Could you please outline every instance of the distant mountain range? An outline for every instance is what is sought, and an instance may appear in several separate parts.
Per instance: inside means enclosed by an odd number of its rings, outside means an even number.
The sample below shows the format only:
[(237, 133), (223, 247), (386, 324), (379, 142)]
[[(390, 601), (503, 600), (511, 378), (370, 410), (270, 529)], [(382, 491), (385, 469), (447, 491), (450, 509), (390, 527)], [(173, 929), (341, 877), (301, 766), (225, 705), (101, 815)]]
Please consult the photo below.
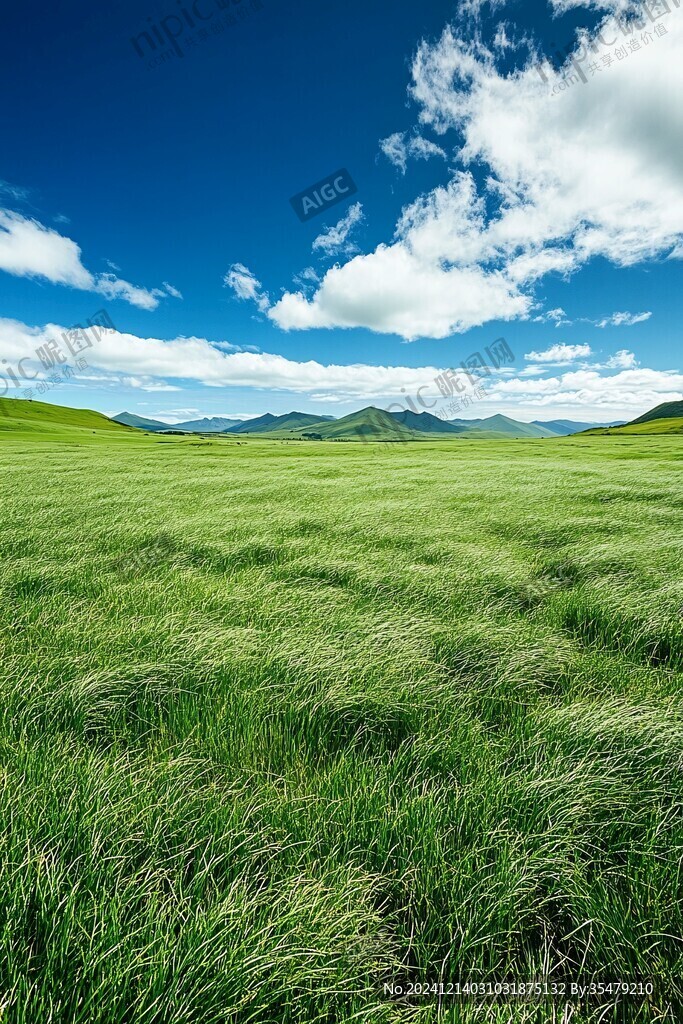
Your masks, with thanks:
[(277, 416), (269, 413), (246, 421), (231, 420), (218, 417), (178, 423), (172, 425), (124, 412), (113, 418), (116, 422), (151, 432), (165, 431), (199, 433), (259, 434), (281, 439), (311, 439), (330, 440), (353, 439), (388, 440), (416, 440), (449, 436), (469, 437), (476, 439), (548, 438), (568, 435), (607, 425), (564, 420), (524, 423), (499, 414), (483, 419), (457, 419), (446, 421), (427, 412), (418, 413), (408, 410), (390, 413), (372, 406), (340, 418), (295, 412)]
[[(583, 436), (664, 435), (683, 435), (683, 400), (664, 403), (629, 422), (591, 427), (583, 433), (586, 423), (562, 420), (530, 423), (522, 423), (502, 415), (479, 419), (446, 422), (428, 413), (391, 413), (371, 406), (338, 419), (295, 412), (277, 417), (271, 414), (248, 421), (238, 421), (217, 417), (173, 425), (127, 413), (112, 418), (87, 410), (81, 410), (28, 400), (0, 398), (0, 433), (19, 431), (24, 436), (75, 430), (90, 436), (106, 431), (123, 439), (132, 438), (137, 431), (179, 433), (183, 427), (188, 434), (196, 433), (186, 428), (200, 426), (201, 433), (216, 434), (215, 428), (226, 422), (234, 425), (221, 431), (227, 437), (238, 434), (285, 440), (374, 441), (438, 441), (451, 440), (456, 444), (472, 440), (561, 438), (569, 433), (582, 432)], [(214, 427), (213, 431), (203, 429), (207, 424)]]
[(244, 421), (233, 419), (229, 419), (218, 417), (214, 417), (191, 421), (184, 422), (176, 427), (188, 432), (209, 433), (220, 433), (239, 426)]
[(626, 421), (617, 421), (605, 424), (598, 424), (586, 422), (578, 422), (567, 420), (556, 420), (552, 421), (533, 421), (536, 426), (552, 431), (555, 435), (565, 436), (591, 429), (597, 426), (606, 427), (610, 427), (623, 425)]

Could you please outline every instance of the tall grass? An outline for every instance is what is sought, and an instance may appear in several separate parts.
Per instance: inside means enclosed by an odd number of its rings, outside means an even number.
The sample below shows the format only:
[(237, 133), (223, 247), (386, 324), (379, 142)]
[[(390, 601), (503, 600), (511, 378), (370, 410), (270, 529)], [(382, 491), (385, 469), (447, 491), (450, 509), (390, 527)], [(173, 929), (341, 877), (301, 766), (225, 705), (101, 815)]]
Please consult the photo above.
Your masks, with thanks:
[[(0, 1020), (16, 1024), (175, 1024), (438, 1021), (677, 1021), (681, 1019), (681, 769), (683, 765), (683, 461), (678, 438), (405, 446), (399, 454), (350, 445), (204, 442), (153, 438), (22, 443), (8, 435), (0, 448), (3, 529), (0, 544)], [(653, 980), (652, 999), (492, 1006), (388, 999), (383, 982), (529, 979)]]

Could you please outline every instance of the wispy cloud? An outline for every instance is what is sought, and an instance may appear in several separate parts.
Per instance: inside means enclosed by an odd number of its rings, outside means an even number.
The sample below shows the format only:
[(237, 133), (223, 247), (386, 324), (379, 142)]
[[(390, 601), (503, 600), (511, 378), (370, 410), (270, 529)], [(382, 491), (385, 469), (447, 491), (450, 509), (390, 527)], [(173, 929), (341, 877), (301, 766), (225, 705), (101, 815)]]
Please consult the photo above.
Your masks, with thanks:
[(439, 145), (425, 138), (417, 132), (411, 134), (406, 132), (401, 133), (397, 132), (381, 140), (379, 144), (381, 151), (387, 159), (405, 175), (409, 159), (416, 159), (427, 160), (433, 157), (440, 157), (446, 160), (446, 153)]
[(572, 322), (567, 317), (567, 315), (561, 307), (550, 310), (533, 318), (533, 322), (539, 323), (554, 322), (555, 327), (570, 326)]
[(234, 263), (224, 277), (224, 284), (232, 290), (237, 298), (242, 301), (253, 301), (262, 313), (270, 308), (270, 301), (268, 295), (263, 289), (261, 283), (251, 271), (244, 265), (240, 263)]
[(554, 322), (556, 327), (571, 326), (576, 322), (590, 324), (599, 328), (604, 328), (610, 326), (629, 326), (646, 321), (651, 318), (652, 313), (648, 311), (636, 314), (628, 312), (618, 312), (596, 319), (582, 317), (577, 321), (569, 319), (563, 309), (559, 307), (538, 315), (533, 318), (534, 323)]
[(348, 255), (357, 251), (357, 246), (349, 240), (354, 227), (360, 223), (363, 219), (362, 204), (359, 202), (352, 205), (345, 216), (335, 225), (327, 229), (315, 238), (311, 246), (314, 251), (321, 250), (327, 257), (341, 253)]
[(0, 180), (0, 196), (5, 196), (16, 202), (26, 200), (30, 194), (30, 190), (26, 188), (12, 184), (1, 179)]
[(609, 326), (629, 326), (646, 321), (651, 318), (652, 314), (650, 311), (637, 314), (626, 312), (616, 312), (607, 317), (597, 321), (593, 321), (597, 327), (602, 328)]
[(179, 299), (182, 299), (183, 297), (180, 291), (176, 288), (167, 282), (163, 282), (163, 287), (169, 296)]

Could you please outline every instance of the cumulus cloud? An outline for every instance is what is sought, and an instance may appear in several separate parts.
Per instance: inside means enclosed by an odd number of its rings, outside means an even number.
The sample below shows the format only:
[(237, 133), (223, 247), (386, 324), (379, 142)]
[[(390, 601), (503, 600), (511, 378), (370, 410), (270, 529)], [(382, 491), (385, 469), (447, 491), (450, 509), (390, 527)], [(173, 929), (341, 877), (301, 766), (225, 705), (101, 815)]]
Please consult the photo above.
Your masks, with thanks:
[(268, 316), (284, 329), (296, 329), (344, 327), (367, 327), (378, 333), (397, 334), (409, 341), (421, 336), (444, 338), (455, 332), (463, 332), (490, 319), (509, 320), (526, 312), (530, 301), (515, 291), (499, 272), (487, 273), (475, 267), (443, 269), (427, 266), (404, 245), (388, 246), (381, 245), (372, 255), (357, 257), (343, 267), (332, 268), (326, 275), (313, 300), (307, 300), (303, 293), (286, 293), (269, 312)]
[(392, 164), (400, 170), (405, 175), (409, 158), (426, 160), (436, 156), (446, 159), (446, 152), (435, 143), (425, 138), (417, 132), (409, 133), (401, 133), (397, 132), (381, 140), (379, 144), (382, 152)]
[(239, 300), (246, 301), (253, 301), (261, 312), (265, 312), (270, 306), (270, 300), (261, 283), (251, 271), (244, 265), (240, 263), (234, 263), (224, 277), (224, 284), (231, 289)]
[[(441, 132), (456, 128), (463, 134), (462, 160), (485, 164), (508, 196), (499, 213), (488, 225), (481, 242), (493, 243), (498, 249), (543, 247), (561, 242), (578, 267), (597, 254), (623, 266), (669, 251), (683, 232), (683, 194), (681, 189), (680, 142), (670, 134), (679, 130), (681, 115), (675, 97), (683, 78), (681, 67), (674, 56), (683, 38), (683, 21), (676, 11), (668, 18), (669, 33), (639, 55), (638, 74), (621, 64), (591, 82), (590, 89), (576, 88), (552, 96), (552, 87), (562, 80), (562, 72), (545, 66), (546, 83), (535, 67), (511, 76), (500, 75), (490, 54), (479, 55), (473, 45), (460, 42), (448, 29), (434, 47), (423, 43), (414, 64), (414, 98), (422, 105), (422, 120)], [(645, 137), (636, 129), (654, 101), (660, 114)], [(612, 16), (601, 24), (603, 38), (620, 38), (623, 32)]]
[(526, 314), (532, 302), (501, 271), (478, 266), (470, 254), (476, 249), (483, 216), (482, 202), (476, 200), (474, 182), (470, 174), (459, 174), (445, 187), (440, 187), (403, 210), (397, 229), (397, 242), (391, 245), (380, 244), (372, 254), (357, 256), (345, 265), (329, 270), (311, 300), (303, 292), (287, 293), (270, 309), (268, 316), (284, 329), (305, 329), (315, 327), (367, 327), (379, 333), (397, 334), (409, 341), (421, 336), (442, 338), (494, 319), (509, 320)]
[(525, 354), (525, 359), (535, 363), (550, 363), (559, 365), (566, 364), (591, 355), (591, 347), (587, 344), (572, 345), (562, 344), (556, 344), (541, 352), (532, 352)]
[[(550, 272), (567, 278), (597, 256), (621, 268), (683, 251), (683, 109), (677, 99), (683, 90), (683, 63), (677, 58), (683, 43), (683, 14), (675, 9), (667, 15), (667, 34), (583, 86), (566, 89), (565, 69), (531, 65), (506, 74), (497, 67), (495, 51), (485, 48), (478, 37), (467, 43), (448, 27), (436, 43), (422, 42), (413, 61), (411, 95), (418, 106), (420, 123), (443, 136), (452, 133), (459, 143), (459, 167), (446, 187), (439, 187), (411, 204), (399, 218), (394, 239), (328, 272), (313, 297), (300, 292), (286, 293), (268, 314), (284, 329), (361, 326), (410, 339), (422, 336), (439, 338), (491, 320), (526, 317), (533, 304), (533, 287)], [(615, 16), (607, 15), (590, 38), (621, 39), (625, 36)], [(404, 139), (399, 135), (385, 140), (384, 150), (402, 167)], [(474, 171), (487, 182), (485, 188), (476, 185)], [(586, 34), (577, 51), (590, 41)]]
[(141, 309), (152, 310), (159, 305), (159, 299), (167, 293), (160, 289), (149, 290), (132, 284), (117, 277), (113, 273), (91, 274), (82, 263), (80, 247), (71, 239), (35, 220), (6, 209), (0, 209), (0, 270), (18, 276), (42, 278), (53, 283), (100, 294), (109, 299), (120, 298)]
[(316, 237), (312, 245), (313, 251), (322, 250), (325, 256), (330, 256), (342, 253), (347, 255), (357, 251), (357, 246), (350, 241), (350, 236), (355, 226), (363, 220), (362, 204), (359, 202), (352, 205), (345, 216), (335, 225), (327, 229)]

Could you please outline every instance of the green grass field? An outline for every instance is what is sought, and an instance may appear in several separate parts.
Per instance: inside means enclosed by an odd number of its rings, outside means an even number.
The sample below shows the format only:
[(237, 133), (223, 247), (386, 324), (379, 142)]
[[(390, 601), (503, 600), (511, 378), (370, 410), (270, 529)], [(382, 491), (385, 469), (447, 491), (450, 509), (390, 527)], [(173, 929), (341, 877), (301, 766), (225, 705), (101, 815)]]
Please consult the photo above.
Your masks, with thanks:
[[(445, 442), (387, 446), (148, 436), (93, 428), (92, 421), (25, 432), (19, 421), (1, 430), (0, 699), (0, 1018), (4, 1024), (273, 1024), (359, 1022), (681, 1021), (681, 800), (683, 757), (683, 439), (674, 437)], [(527, 980), (653, 980), (652, 998), (548, 1006), (389, 999), (384, 983)]]

